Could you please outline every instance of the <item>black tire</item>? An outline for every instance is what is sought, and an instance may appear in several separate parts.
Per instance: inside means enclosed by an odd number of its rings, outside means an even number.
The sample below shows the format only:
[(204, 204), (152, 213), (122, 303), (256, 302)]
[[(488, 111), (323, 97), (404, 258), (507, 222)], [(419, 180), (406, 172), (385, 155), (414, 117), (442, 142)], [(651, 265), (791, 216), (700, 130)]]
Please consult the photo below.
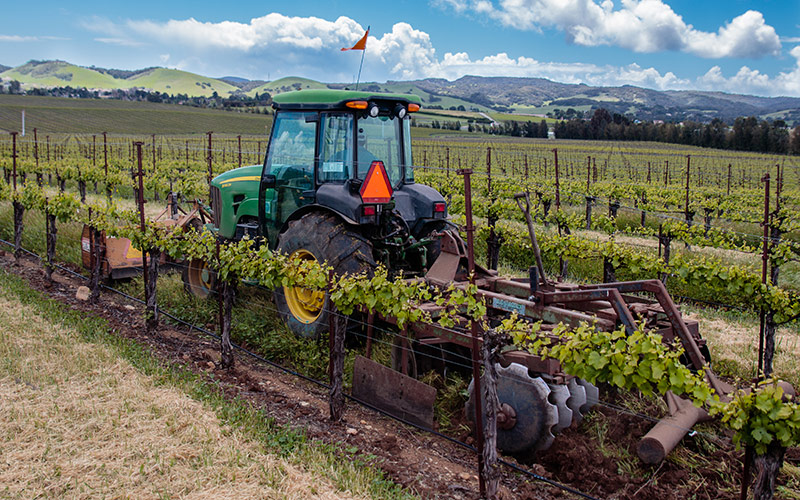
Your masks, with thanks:
[[(365, 273), (371, 274), (376, 266), (372, 253), (372, 245), (368, 240), (346, 227), (342, 221), (330, 214), (316, 212), (307, 214), (298, 220), (290, 222), (286, 231), (280, 235), (277, 250), (288, 255), (296, 254), (302, 257), (328, 263), (337, 275)], [(292, 332), (299, 336), (316, 340), (329, 329), (329, 311), (331, 306), (328, 294), (320, 292), (315, 294), (302, 289), (291, 287), (282, 287), (275, 290), (274, 299), (279, 313)], [(302, 303), (298, 312), (298, 297)]]
[[(216, 292), (217, 285), (216, 274), (210, 269), (205, 261), (198, 259), (183, 260), (178, 263), (183, 266), (181, 276), (184, 284), (184, 290), (188, 293), (200, 298), (206, 298)], [(204, 228), (202, 223), (199, 219), (195, 218), (186, 223), (186, 231), (202, 232)]]
[(185, 264), (182, 271), (182, 279), (185, 291), (199, 298), (206, 298), (216, 292), (217, 285), (216, 274), (207, 265), (205, 261), (198, 259), (193, 259)]

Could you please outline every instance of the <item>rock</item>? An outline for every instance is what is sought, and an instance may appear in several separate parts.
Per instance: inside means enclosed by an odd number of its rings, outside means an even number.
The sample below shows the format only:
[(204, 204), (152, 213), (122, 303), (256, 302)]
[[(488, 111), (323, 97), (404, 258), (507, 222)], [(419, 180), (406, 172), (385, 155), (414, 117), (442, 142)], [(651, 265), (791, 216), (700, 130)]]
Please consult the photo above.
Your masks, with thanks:
[(471, 473), (463, 472), (459, 474), (459, 478), (463, 480), (470, 480), (472, 477)]
[(133, 311), (135, 310), (135, 307), (131, 305), (127, 304), (123, 306), (126, 310)]
[(354, 428), (348, 428), (345, 432), (349, 435), (356, 435), (358, 434), (358, 430)]
[(91, 292), (89, 288), (85, 286), (81, 286), (77, 288), (76, 296), (75, 294), (76, 299), (83, 301), (88, 301), (90, 296)]

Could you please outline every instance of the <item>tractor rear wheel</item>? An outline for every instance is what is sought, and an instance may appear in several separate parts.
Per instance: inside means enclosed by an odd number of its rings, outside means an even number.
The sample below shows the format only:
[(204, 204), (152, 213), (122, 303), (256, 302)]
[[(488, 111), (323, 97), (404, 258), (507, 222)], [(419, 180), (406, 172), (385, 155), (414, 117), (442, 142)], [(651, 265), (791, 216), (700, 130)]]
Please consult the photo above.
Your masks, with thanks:
[[(277, 250), (292, 257), (308, 261), (327, 262), (337, 275), (365, 273), (371, 274), (376, 266), (372, 253), (371, 242), (348, 228), (336, 216), (317, 212), (308, 214), (297, 220), (290, 222), (286, 231), (280, 235)], [(274, 297), (277, 310), (292, 332), (299, 336), (313, 339), (317, 339), (329, 329), (329, 313), (331, 306), (327, 292), (299, 287), (284, 286), (275, 290)]]
[(182, 280), (184, 284), (184, 289), (189, 293), (201, 298), (206, 298), (216, 291), (216, 275), (204, 260), (198, 259), (191, 259), (182, 270)]
[[(207, 262), (200, 259), (193, 259), (180, 262), (184, 266), (181, 274), (185, 291), (200, 298), (206, 298), (216, 291), (217, 282), (215, 272), (208, 266)], [(195, 217), (185, 225), (186, 231), (201, 233), (204, 229), (201, 220)]]

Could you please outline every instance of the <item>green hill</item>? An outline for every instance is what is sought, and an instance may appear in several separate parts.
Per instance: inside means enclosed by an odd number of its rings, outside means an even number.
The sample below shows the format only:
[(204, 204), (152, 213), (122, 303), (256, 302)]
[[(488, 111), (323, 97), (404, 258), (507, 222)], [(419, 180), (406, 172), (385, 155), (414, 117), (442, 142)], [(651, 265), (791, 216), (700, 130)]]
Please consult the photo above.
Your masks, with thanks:
[[(97, 89), (127, 89), (138, 87), (171, 94), (186, 94), (190, 96), (211, 96), (215, 91), (221, 96), (227, 96), (238, 90), (235, 86), (221, 80), (178, 70), (162, 68), (151, 68), (141, 71), (131, 72), (80, 67), (63, 61), (30, 61), (24, 65), (1, 72), (0, 77), (19, 81), (25, 87), (65, 87)], [(126, 77), (121, 75), (131, 75)]]
[(219, 96), (227, 96), (239, 89), (224, 81), (179, 70), (162, 68), (154, 68), (145, 72), (124, 80), (131, 87), (141, 87), (171, 94), (186, 94), (190, 96), (210, 96), (216, 91)]
[(266, 92), (272, 95), (292, 91), (306, 89), (324, 89), (329, 87), (317, 81), (299, 77), (286, 77), (270, 82), (268, 82), (247, 92), (247, 95), (252, 96)]
[(31, 61), (23, 65), (0, 73), (1, 78), (16, 80), (25, 85), (32, 86), (43, 86), (101, 88), (107, 89), (120, 88), (120, 83), (124, 81), (88, 68), (78, 66), (62, 61)]

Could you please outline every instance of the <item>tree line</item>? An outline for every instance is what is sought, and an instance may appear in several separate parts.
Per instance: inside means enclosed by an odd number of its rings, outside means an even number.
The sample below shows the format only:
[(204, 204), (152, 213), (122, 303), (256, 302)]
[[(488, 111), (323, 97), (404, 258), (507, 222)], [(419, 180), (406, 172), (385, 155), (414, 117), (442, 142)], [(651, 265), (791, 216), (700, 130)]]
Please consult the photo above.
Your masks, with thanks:
[(184, 93), (171, 94), (164, 92), (154, 91), (140, 88), (99, 90), (67, 86), (46, 88), (37, 87), (24, 90), (19, 81), (13, 80), (5, 86), (0, 85), (0, 93), (71, 98), (106, 99), (174, 104), (203, 108), (208, 108), (254, 112), (266, 112), (272, 102), (270, 93), (255, 94), (251, 97), (244, 94), (236, 93), (227, 97), (220, 96), (215, 90), (211, 96), (189, 96)]
[(558, 122), (554, 129), (556, 137), (561, 139), (647, 141), (671, 143), (713, 148), (767, 153), (800, 155), (800, 125), (791, 131), (784, 120), (759, 120), (755, 117), (738, 117), (731, 126), (717, 118), (706, 124), (690, 121), (675, 123), (636, 122), (623, 115), (616, 113), (611, 114), (605, 108), (596, 109), (591, 119), (572, 119)]

